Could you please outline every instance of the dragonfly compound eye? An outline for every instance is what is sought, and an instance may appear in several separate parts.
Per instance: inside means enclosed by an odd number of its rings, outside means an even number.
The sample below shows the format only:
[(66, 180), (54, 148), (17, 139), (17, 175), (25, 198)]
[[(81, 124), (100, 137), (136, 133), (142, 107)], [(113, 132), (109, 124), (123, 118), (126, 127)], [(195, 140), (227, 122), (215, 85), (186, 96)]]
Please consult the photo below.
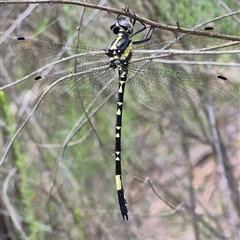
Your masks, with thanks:
[(119, 24), (125, 31), (126, 32), (130, 34), (134, 33), (133, 32), (133, 27), (132, 23), (125, 19), (121, 19), (119, 22)]
[(115, 34), (118, 34), (121, 28), (124, 32), (131, 34), (133, 33), (133, 26), (131, 22), (124, 18), (121, 18), (117, 20), (110, 26), (111, 31)]

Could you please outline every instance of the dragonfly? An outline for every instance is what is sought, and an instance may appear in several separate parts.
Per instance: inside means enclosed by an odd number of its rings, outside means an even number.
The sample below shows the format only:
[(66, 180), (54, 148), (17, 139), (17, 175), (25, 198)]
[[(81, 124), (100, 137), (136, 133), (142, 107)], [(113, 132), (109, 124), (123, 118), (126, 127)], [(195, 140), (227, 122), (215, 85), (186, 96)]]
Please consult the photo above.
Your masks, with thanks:
[[(225, 102), (239, 94), (239, 89), (236, 83), (230, 81), (224, 76), (212, 73), (210, 68), (209, 72), (196, 71), (193, 66), (188, 67), (188, 62), (200, 61), (199, 52), (210, 56), (209, 51), (219, 45), (226, 43), (226, 40), (212, 38), (200, 36), (186, 35), (171, 39), (152, 39), (154, 28), (146, 25), (141, 21), (136, 19), (135, 14), (126, 9), (131, 14), (131, 18), (119, 15), (109, 28), (116, 36), (107, 49), (99, 49), (79, 44), (73, 45), (29, 39), (20, 37), (12, 41), (11, 46), (16, 55), (39, 70), (39, 74), (32, 82), (32, 91), (39, 97), (44, 96), (44, 100), (66, 107), (87, 109), (106, 102), (112, 95), (117, 94), (117, 103), (115, 131), (115, 158), (116, 170), (115, 177), (118, 200), (123, 220), (128, 220), (128, 213), (127, 202), (125, 198), (122, 177), (122, 163), (121, 134), (125, 87), (126, 83), (135, 97), (151, 107), (163, 110), (182, 110), (202, 107)], [(133, 41), (132, 37), (147, 31), (141, 40)], [(134, 31), (135, 22), (141, 23), (141, 28)], [(206, 27), (206, 31), (212, 30)]]

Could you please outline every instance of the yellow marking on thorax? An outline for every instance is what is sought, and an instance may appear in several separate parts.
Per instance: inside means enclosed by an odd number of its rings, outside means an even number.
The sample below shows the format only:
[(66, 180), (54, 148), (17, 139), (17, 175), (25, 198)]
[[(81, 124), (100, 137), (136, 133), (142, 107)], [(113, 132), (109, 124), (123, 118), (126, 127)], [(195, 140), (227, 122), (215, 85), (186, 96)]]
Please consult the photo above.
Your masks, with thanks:
[[(128, 57), (132, 50), (132, 42), (130, 42), (130, 44), (128, 46), (121, 55), (120, 58), (120, 60), (124, 60)], [(118, 49), (117, 45), (119, 41), (123, 36), (123, 34), (122, 33), (118, 34), (118, 35), (115, 40), (112, 44), (110, 48), (112, 50), (116, 50)], [(115, 59), (119, 58), (118, 56), (114, 56), (113, 59)]]
[(131, 41), (128, 47), (127, 47), (123, 53), (120, 58), (122, 60), (124, 60), (128, 57), (132, 50), (132, 43)]
[(121, 38), (122, 38), (123, 34), (118, 34), (118, 35), (115, 40), (112, 44), (113, 45), (109, 48), (112, 50), (116, 50), (117, 48), (117, 44)]

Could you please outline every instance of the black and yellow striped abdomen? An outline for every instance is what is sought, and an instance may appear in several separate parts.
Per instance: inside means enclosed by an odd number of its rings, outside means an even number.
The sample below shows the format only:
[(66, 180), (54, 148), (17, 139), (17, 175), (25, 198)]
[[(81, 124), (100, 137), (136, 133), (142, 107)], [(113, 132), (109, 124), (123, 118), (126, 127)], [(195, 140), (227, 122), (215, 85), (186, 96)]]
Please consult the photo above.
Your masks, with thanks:
[(128, 67), (132, 54), (132, 43), (130, 39), (128, 34), (124, 32), (120, 32), (112, 43), (109, 47), (107, 54), (110, 58), (109, 65), (112, 68), (117, 70), (118, 74), (118, 93), (117, 104), (115, 132), (115, 150), (116, 172), (116, 185), (119, 203), (122, 216), (128, 220), (128, 212), (124, 195), (124, 192), (122, 180), (121, 157), (121, 137), (122, 119), (123, 103), (125, 84), (127, 79)]

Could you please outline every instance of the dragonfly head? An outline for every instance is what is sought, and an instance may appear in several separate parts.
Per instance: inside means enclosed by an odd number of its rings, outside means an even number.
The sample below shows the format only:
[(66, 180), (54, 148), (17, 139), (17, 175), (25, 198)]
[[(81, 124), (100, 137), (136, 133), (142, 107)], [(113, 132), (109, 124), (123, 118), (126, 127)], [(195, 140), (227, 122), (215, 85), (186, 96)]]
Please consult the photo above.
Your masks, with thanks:
[(111, 31), (116, 35), (118, 35), (119, 32), (123, 32), (128, 34), (132, 34), (133, 32), (133, 25), (130, 21), (130, 19), (123, 17), (119, 17), (110, 27)]

